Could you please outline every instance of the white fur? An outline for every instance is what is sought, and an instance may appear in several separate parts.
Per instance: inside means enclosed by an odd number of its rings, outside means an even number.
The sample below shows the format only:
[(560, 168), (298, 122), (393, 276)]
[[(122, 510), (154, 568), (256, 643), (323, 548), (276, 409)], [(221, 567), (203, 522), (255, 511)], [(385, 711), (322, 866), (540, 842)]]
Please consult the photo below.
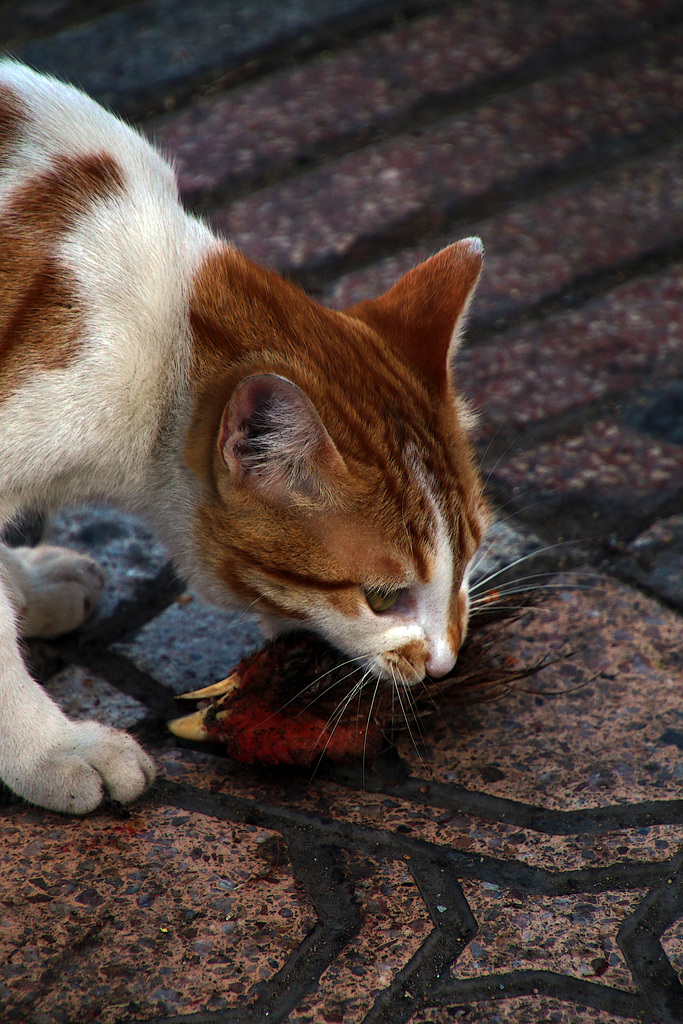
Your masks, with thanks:
[(95, 608), (104, 586), (104, 575), (99, 565), (92, 559), (61, 548), (42, 545), (35, 548), (0, 549), (7, 584), (15, 607), (22, 636), (56, 637), (79, 627)]
[[(124, 171), (126, 193), (96, 203), (60, 241), (59, 256), (78, 282), (79, 298), (86, 311), (87, 330), (77, 361), (66, 369), (41, 372), (0, 404), (0, 526), (19, 508), (106, 498), (151, 517), (165, 540), (179, 551), (180, 561), (188, 563), (193, 480), (169, 452), (182, 449), (190, 350), (187, 300), (193, 274), (207, 252), (218, 243), (201, 223), (185, 214), (179, 205), (173, 171), (143, 139), (78, 91), (9, 61), (0, 65), (0, 82), (18, 93), (33, 116), (29, 130), (0, 176), (0, 216), (13, 190), (50, 165), (52, 156), (111, 152)], [(78, 626), (97, 597), (102, 582), (90, 563), (68, 552), (50, 556), (0, 550), (0, 778), (27, 800), (58, 810), (83, 813), (98, 805), (106, 790), (118, 800), (133, 800), (154, 777), (152, 761), (128, 735), (95, 724), (70, 722), (27, 673), (18, 650), (18, 617), (25, 632), (52, 635)]]
[(17, 646), (17, 603), (26, 595), (21, 586), (22, 570), (12, 572), (8, 561), (21, 559), (13, 552), (10, 560), (0, 560), (0, 777), (13, 791), (34, 803), (62, 812), (85, 813), (100, 804), (106, 789), (116, 799), (126, 802), (136, 797), (154, 778), (154, 764), (137, 743), (124, 733), (93, 722), (71, 722), (26, 671)]

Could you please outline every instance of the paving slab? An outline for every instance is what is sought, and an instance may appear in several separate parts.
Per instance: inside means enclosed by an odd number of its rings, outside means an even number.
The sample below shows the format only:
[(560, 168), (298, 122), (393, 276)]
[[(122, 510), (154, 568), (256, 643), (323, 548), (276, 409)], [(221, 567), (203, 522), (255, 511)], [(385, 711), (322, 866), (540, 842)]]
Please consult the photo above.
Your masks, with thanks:
[(674, 968), (679, 979), (683, 982), (683, 922), (678, 920), (662, 935), (661, 942), (663, 950)]
[[(355, 790), (333, 778), (248, 770), (214, 753), (173, 747), (160, 754), (161, 783), (118, 823), (104, 812), (79, 823), (11, 806), (5, 849), (16, 866), (15, 839), (29, 851), (14, 869), (28, 879), (19, 893), (11, 875), (1, 904), (11, 924), (16, 903), (41, 907), (32, 917), (30, 942), (7, 925), (6, 936), (20, 948), (4, 978), (6, 1005), (17, 1020), (29, 1002), (41, 1008), (44, 1020), (118, 1019), (112, 1006), (139, 1018), (245, 1004), (259, 981), (270, 982), (281, 965), (271, 931), (279, 920), (291, 956), (305, 946), (298, 920), (313, 928), (316, 918), (305, 899), (298, 917), (291, 905), (291, 876), (284, 870), (294, 827), (307, 836), (305, 864), (316, 860), (333, 836), (337, 877), (353, 895), (361, 916), (350, 915), (344, 950), (322, 969), (291, 1019), (361, 1019), (374, 1000), (391, 999), (451, 907), (451, 895), (429, 894), (428, 865), (440, 849), (459, 882), (465, 909), (475, 923), (461, 941), (462, 974), (449, 974), (451, 986), (527, 970), (531, 947), (571, 922), (582, 934), (566, 958), (562, 942), (540, 948), (531, 972), (537, 986), (543, 973), (603, 987), (611, 999), (632, 997), (635, 1016), (640, 1016), (639, 984), (626, 974), (617, 934), (643, 903), (652, 885), (668, 876), (680, 848), (683, 824), (663, 820), (680, 792), (681, 748), (670, 740), (680, 721), (681, 670), (669, 658), (681, 628), (676, 616), (621, 585), (576, 579), (504, 634), (505, 656), (526, 659), (549, 653), (552, 661), (531, 683), (491, 705), (443, 707), (416, 749), (408, 735), (398, 739), (394, 763), (366, 767), (364, 784)], [(256, 929), (256, 938), (238, 951), (224, 929), (235, 904), (207, 896), (212, 884), (232, 900), (234, 877), (244, 864), (241, 825), (253, 828), (267, 862), (258, 864), (258, 908), (248, 905), (245, 925)], [(36, 984), (29, 966), (49, 933), (52, 959), (56, 962), (54, 913), (69, 926), (69, 942), (82, 952), (58, 966), (69, 987), (62, 990), (47, 969)], [(150, 954), (144, 974), (130, 969), (131, 958), (143, 948)], [(178, 914), (189, 909), (202, 915), (188, 931)], [(77, 887), (64, 890), (64, 878), (73, 879), (74, 846), (79, 870)], [(673, 956), (677, 956), (678, 931), (666, 938)], [(269, 929), (264, 947), (257, 941), (263, 920)], [(496, 898), (504, 903), (505, 915), (496, 914)]]
[(492, 479), (501, 480), (514, 494), (527, 496), (529, 500), (538, 500), (544, 496), (582, 496), (624, 503), (637, 496), (643, 500), (651, 498), (653, 505), (680, 493), (683, 476), (683, 447), (657, 440), (632, 430), (615, 418), (598, 420), (590, 424), (581, 432), (539, 445), (532, 450), (513, 455), (491, 470)]
[(16, 47), (16, 56), (40, 70), (62, 75), (67, 67), (71, 78), (100, 102), (132, 116), (159, 109), (173, 105), (178, 97), (221, 76), (228, 79), (251, 61), (263, 59), (270, 49), (294, 52), (310, 49), (316, 36), (326, 39), (344, 27), (355, 28), (401, 11), (401, 4), (370, 0), (262, 0), (258, 3), (229, 0), (196, 0), (190, 7), (182, 0), (140, 0), (58, 32)]
[[(453, 980), (479, 977), (509, 966), (519, 970), (560, 970), (573, 977), (594, 979), (597, 984), (610, 985), (625, 991), (635, 991), (635, 985), (623, 955), (616, 942), (617, 932), (625, 915), (633, 912), (646, 893), (643, 889), (630, 891), (608, 890), (595, 894), (540, 896), (522, 900), (514, 891), (498, 885), (467, 880), (463, 885), (463, 892), (475, 916), (482, 924), (476, 939), (472, 941), (452, 969)], [(578, 946), (570, 924), (582, 921), (582, 943)]]
[(64, 29), (75, 23), (101, 14), (121, 5), (115, 0), (89, 0), (85, 6), (82, 0), (22, 0), (21, 5), (8, 0), (0, 4), (0, 33), (4, 39), (16, 46), (26, 43), (29, 39), (47, 35)]
[(263, 642), (263, 637), (254, 615), (237, 612), (228, 612), (205, 605), (195, 594), (190, 593), (183, 596), (141, 630), (132, 640), (113, 645), (113, 650), (124, 655), (140, 669), (177, 693), (182, 693), (200, 688), (227, 676), (231, 669)]
[(345, 870), (354, 877), (355, 900), (362, 918), (361, 928), (346, 946), (342, 954), (321, 976), (314, 991), (305, 997), (287, 1019), (294, 1024), (307, 1024), (314, 1021), (343, 1022), (350, 1019), (362, 1020), (371, 1008), (378, 994), (389, 986), (403, 967), (417, 951), (431, 930), (431, 920), (414, 879), (404, 862), (387, 862), (380, 859), (352, 859)]
[[(408, 735), (396, 742), (403, 770), (366, 768), (363, 786), (354, 793), (324, 776), (303, 784), (236, 769), (215, 755), (173, 750), (162, 757), (162, 772), (187, 795), (198, 787), (219, 805), (226, 800), (233, 813), (262, 813), (264, 826), (270, 815), (301, 813), (311, 835), (323, 835), (334, 822), (338, 845), (382, 850), (421, 878), (419, 860), (422, 850), (443, 848), (478, 928), (451, 969), (452, 1003), (458, 1003), (464, 983), (496, 976), (509, 980), (526, 971), (538, 988), (545, 974), (603, 987), (623, 1016), (641, 1016), (640, 979), (633, 975), (620, 938), (624, 924), (641, 910), (653, 880), (668, 878), (679, 855), (683, 823), (668, 826), (660, 820), (664, 807), (677, 805), (683, 763), (667, 731), (680, 720), (680, 668), (670, 662), (681, 627), (676, 616), (621, 585), (577, 580), (542, 606), (531, 610), (508, 639), (508, 656), (527, 658), (550, 652), (551, 664), (524, 687), (493, 704), (443, 709), (417, 749)], [(331, 996), (324, 983), (303, 1003), (304, 1019), (355, 1018), (362, 989), (349, 994), (340, 964), (330, 976), (340, 980)], [(541, 827), (524, 828), (524, 817), (542, 806), (550, 813)], [(635, 812), (639, 819), (629, 828), (607, 826), (612, 814), (624, 822)], [(494, 800), (481, 815), (472, 813), (482, 792)], [(674, 928), (666, 940), (673, 956), (678, 956), (678, 931)], [(374, 993), (379, 1001), (397, 987), (386, 974), (387, 987)], [(449, 909), (445, 899), (429, 910), (437, 917)], [(405, 766), (410, 766), (410, 799), (405, 802)], [(517, 823), (494, 821), (515, 808)], [(580, 925), (581, 940), (567, 937), (567, 929)], [(512, 1001), (506, 1012), (513, 1021), (519, 1005)], [(382, 944), (374, 950), (374, 963), (381, 963)]]
[[(257, 983), (278, 970), (315, 922), (311, 906), (284, 863), (273, 869), (262, 854), (274, 834), (253, 826), (219, 826), (211, 820), (165, 808), (115, 823), (106, 815), (90, 817), (86, 831), (77, 820), (38, 817), (29, 809), (3, 824), (2, 959), (0, 994), (6, 1009), (4, 1020), (117, 1021), (128, 1015), (144, 1019), (149, 1015), (223, 1008), (250, 994)], [(26, 920), (25, 907), (31, 907), (30, 920)]]
[[(347, 778), (320, 768), (306, 776), (291, 773), (283, 780), (276, 771), (248, 773), (231, 765), (215, 746), (210, 754), (190, 749), (168, 749), (159, 756), (161, 778), (218, 794), (227, 800), (246, 799), (252, 803), (295, 807), (311, 824), (329, 820), (346, 823), (338, 831), (338, 838), (362, 834), (376, 837), (377, 845), (387, 851), (387, 835), (394, 835), (398, 854), (408, 863), (419, 842), (460, 855), (458, 863), (470, 871), (480, 869), (490, 881), (496, 873), (513, 876), (519, 863), (558, 879), (563, 872), (577, 879), (586, 868), (619, 870), (624, 876), (645, 864), (665, 872), (679, 852), (683, 836), (683, 824), (654, 823), (656, 815), (648, 815), (648, 804), (623, 803), (619, 825), (619, 807), (608, 803), (609, 814), (598, 807), (572, 806), (571, 810), (539, 810), (539, 806), (490, 794), (488, 800), (481, 800), (480, 780), (502, 783), (504, 772), (494, 756), (465, 778), (469, 788), (461, 788), (455, 775), (442, 781), (433, 777), (422, 739), (420, 772), (401, 782), (399, 762), (393, 762), (394, 776), (389, 773), (389, 761), (366, 766), (362, 777)], [(455, 727), (459, 717), (468, 722), (467, 714), (445, 706), (439, 713)], [(495, 713), (489, 714), (487, 724), (494, 721)]]
[(512, 178), (534, 183), (562, 167), (599, 169), (609, 160), (610, 145), (618, 146), (620, 154), (628, 155), (629, 141), (657, 133), (661, 145), (683, 114), (683, 76), (674, 72), (683, 62), (680, 29), (672, 29), (650, 44), (598, 58), (581, 68), (522, 88), (474, 110), (353, 153), (287, 183), (266, 188), (213, 213), (209, 220), (252, 258), (288, 271), (365, 255), (379, 237), (398, 236), (405, 242), (419, 232), (440, 230), (446, 217), (461, 216), (497, 193)]
[[(610, 395), (636, 389), (646, 392), (650, 386), (652, 394), (646, 407), (644, 395), (639, 397), (631, 412), (624, 411), (623, 417), (634, 432), (645, 433), (654, 412), (657, 399), (671, 405), (669, 432), (663, 424), (659, 432), (661, 441), (678, 443), (674, 432), (683, 418), (677, 415), (678, 397), (670, 378), (683, 364), (683, 326), (679, 315), (683, 293), (683, 264), (674, 264), (656, 275), (636, 278), (581, 306), (579, 310), (553, 314), (498, 334), (492, 343), (466, 348), (458, 354), (456, 366), (461, 388), (480, 413), (480, 436), (487, 437), (499, 432), (505, 437), (538, 420), (555, 417), (571, 409), (603, 400)], [(610, 476), (608, 487), (619, 483)]]
[(568, 1004), (556, 999), (537, 995), (535, 996), (506, 998), (504, 1002), (495, 1000), (486, 1004), (473, 999), (463, 1004), (450, 1006), (440, 1009), (432, 1008), (418, 1013), (411, 1018), (412, 1024), (450, 1024), (453, 1020), (463, 1024), (510, 1024), (525, 1021), (548, 1021), (554, 1024), (614, 1024), (615, 1018), (611, 1011), (607, 1012), (573, 1004)]
[(143, 721), (148, 713), (147, 707), (139, 701), (122, 692), (105, 680), (81, 666), (71, 665), (51, 677), (47, 689), (50, 695), (70, 718), (79, 720), (94, 719), (104, 724), (123, 729), (129, 729)]
[[(672, 741), (681, 721), (681, 666), (673, 655), (681, 640), (680, 620), (651, 600), (605, 580), (572, 576), (566, 590), (553, 591), (544, 605), (526, 612), (517, 624), (509, 655), (516, 659), (549, 658), (549, 665), (520, 687), (514, 697), (491, 705), (477, 705), (464, 709), (457, 725), (437, 724), (429, 733), (426, 755), (403, 733), (396, 746), (417, 775), (428, 769), (430, 777), (499, 796), (509, 795), (559, 810), (638, 800), (675, 799), (680, 794), (683, 775), (682, 750)], [(481, 716), (497, 720), (497, 727), (480, 730)], [(583, 767), (579, 779), (572, 766), (579, 761)]]
[[(484, 270), (468, 322), (467, 339), (487, 328), (489, 332), (503, 328), (506, 320), (558, 297), (564, 305), (582, 303), (581, 295), (602, 280), (623, 271), (646, 255), (674, 253), (681, 236), (683, 215), (683, 187), (680, 176), (683, 147), (674, 145), (563, 187), (554, 188), (536, 198), (516, 203), (490, 216), (457, 221), (447, 232), (419, 245), (408, 245), (397, 253), (340, 276), (319, 290), (321, 300), (340, 309), (383, 293), (416, 264), (458, 238), (476, 234), (482, 238), (486, 251)], [(617, 275), (608, 286), (621, 284)]]
[[(655, 0), (549, 0), (524, 12), (505, 0), (471, 3), (219, 3), (142, 0), (34, 4), (19, 11), (14, 37), (34, 58), (136, 116), (171, 111), (144, 126), (178, 161), (185, 196), (257, 256), (296, 273), (316, 294), (343, 306), (383, 290), (420, 258), (461, 234), (483, 234), (488, 261), (459, 365), (463, 388), (481, 408), (479, 455), (489, 488), (503, 503), (475, 574), (475, 586), (497, 587), (501, 606), (535, 595), (514, 617), (473, 622), (485, 676), (495, 666), (533, 669), (530, 677), (494, 691), (454, 690), (409, 727), (398, 713), (375, 760), (301, 770), (241, 766), (220, 747), (178, 741), (165, 729), (177, 693), (220, 679), (260, 639), (255, 618), (206, 607), (171, 574), (166, 553), (141, 523), (106, 510), (67, 510), (54, 521), (51, 538), (100, 558), (109, 580), (99, 615), (79, 634), (27, 650), (49, 687), (75, 717), (87, 714), (133, 729), (160, 766), (156, 785), (129, 809), (110, 804), (80, 821), (26, 807), (6, 793), (0, 795), (0, 1019), (25, 1024), (267, 1024), (445, 1024), (450, 1021), (674, 1024), (683, 1019), (683, 685), (680, 542), (683, 448), (681, 428), (682, 188), (681, 6)], [(584, 538), (579, 547), (553, 542), (559, 535)], [(0, 35), (12, 11), (0, 2)]]
[(643, 585), (663, 599), (683, 609), (683, 516), (675, 515), (657, 521), (637, 536), (626, 546), (618, 546), (612, 549), (613, 560), (618, 569), (629, 578)]
[(514, 4), (491, 0), (483, 3), (448, 8), (359, 40), (353, 48), (333, 49), (297, 68), (288, 68), (254, 84), (200, 100), (189, 109), (147, 123), (145, 129), (176, 161), (182, 191), (189, 200), (244, 189), (244, 184), (316, 159), (329, 159), (329, 154), (342, 147), (354, 147), (384, 131), (396, 132), (410, 115), (432, 116), (448, 102), (461, 104), (504, 80), (508, 86), (545, 65), (554, 68), (572, 52), (574, 59), (604, 48), (613, 40), (630, 35), (635, 39), (644, 31), (643, 19), (661, 16), (666, 10), (666, 4), (609, 2), (574, 5), (559, 0), (531, 9), (521, 21)]

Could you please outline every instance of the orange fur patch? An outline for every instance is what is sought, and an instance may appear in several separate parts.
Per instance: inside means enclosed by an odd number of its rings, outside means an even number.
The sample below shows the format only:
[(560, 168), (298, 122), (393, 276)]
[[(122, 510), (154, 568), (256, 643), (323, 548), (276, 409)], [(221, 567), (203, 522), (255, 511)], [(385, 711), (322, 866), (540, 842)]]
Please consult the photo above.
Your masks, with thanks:
[[(217, 571), (225, 584), (246, 603), (259, 599), (258, 607), (274, 614), (303, 617), (307, 603), (320, 598), (351, 616), (360, 609), (359, 585), (403, 578), (408, 564), (424, 582), (433, 558), (434, 513), (432, 499), (415, 480), (408, 453), (411, 446), (423, 460), (456, 552), (461, 552), (463, 570), (481, 538), (481, 498), (469, 442), (449, 390), (430, 381), (406, 359), (405, 338), (392, 326), (391, 303), (383, 297), (380, 317), (372, 318), (372, 303), (364, 304), (362, 317), (324, 308), (277, 274), (253, 264), (241, 254), (227, 247), (208, 256), (196, 279), (190, 313), (194, 344), (192, 376), (196, 407), (185, 450), (186, 462), (206, 488), (196, 519), (197, 550), (209, 573)], [(219, 456), (218, 437), (223, 411), (238, 383), (250, 374), (277, 373), (294, 382), (310, 399), (349, 471), (336, 507), (295, 514), (268, 502), (233, 480)], [(474, 265), (466, 268), (465, 296), (479, 270)], [(402, 304), (407, 293), (397, 292)]]
[(404, 275), (388, 292), (374, 300), (362, 302), (348, 311), (370, 324), (384, 336), (393, 337), (403, 351), (410, 364), (428, 385), (438, 391), (449, 382), (448, 356), (455, 325), (453, 309), (466, 309), (467, 301), (480, 274), (482, 265), (482, 250), (458, 243), (448, 247)]
[[(428, 655), (427, 644), (417, 641), (413, 641), (393, 650), (389, 656), (392, 661), (391, 655), (395, 656), (395, 664), (399, 674), (398, 678), (404, 678), (408, 684), (422, 678)], [(415, 676), (411, 674), (411, 669), (415, 669)]]
[[(55, 255), (57, 240), (86, 214), (94, 201), (111, 196), (123, 188), (123, 175), (115, 161), (107, 154), (89, 154), (84, 156), (55, 158), (50, 169), (34, 176), (17, 187), (4, 206), (0, 223), (0, 399), (9, 395), (37, 370), (63, 369), (77, 356), (84, 325), (76, 284), (70, 272), (61, 265)], [(22, 122), (14, 119), (9, 134), (5, 128), (4, 138), (15, 142)]]

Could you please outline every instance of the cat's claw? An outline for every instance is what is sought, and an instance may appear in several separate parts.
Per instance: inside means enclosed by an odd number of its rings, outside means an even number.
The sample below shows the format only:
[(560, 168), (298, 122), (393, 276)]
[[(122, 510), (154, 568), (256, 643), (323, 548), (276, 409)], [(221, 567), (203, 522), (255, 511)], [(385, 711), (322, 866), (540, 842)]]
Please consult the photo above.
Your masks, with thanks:
[(71, 722), (68, 732), (57, 744), (45, 752), (32, 770), (26, 771), (11, 785), (16, 793), (32, 803), (56, 811), (72, 814), (86, 814), (100, 805), (106, 795), (121, 803), (128, 803), (137, 798), (155, 779), (155, 764), (132, 737), (121, 731), (93, 722)]

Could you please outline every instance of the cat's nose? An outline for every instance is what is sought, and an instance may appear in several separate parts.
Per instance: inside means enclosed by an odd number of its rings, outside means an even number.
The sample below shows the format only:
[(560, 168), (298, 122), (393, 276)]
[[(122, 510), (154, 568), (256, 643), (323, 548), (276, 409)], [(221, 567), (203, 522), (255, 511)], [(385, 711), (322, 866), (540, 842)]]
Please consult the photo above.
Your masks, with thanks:
[(431, 644), (429, 650), (429, 654), (425, 665), (425, 669), (428, 675), (434, 678), (439, 678), (446, 675), (451, 672), (456, 663), (457, 655), (446, 641), (438, 641)]

